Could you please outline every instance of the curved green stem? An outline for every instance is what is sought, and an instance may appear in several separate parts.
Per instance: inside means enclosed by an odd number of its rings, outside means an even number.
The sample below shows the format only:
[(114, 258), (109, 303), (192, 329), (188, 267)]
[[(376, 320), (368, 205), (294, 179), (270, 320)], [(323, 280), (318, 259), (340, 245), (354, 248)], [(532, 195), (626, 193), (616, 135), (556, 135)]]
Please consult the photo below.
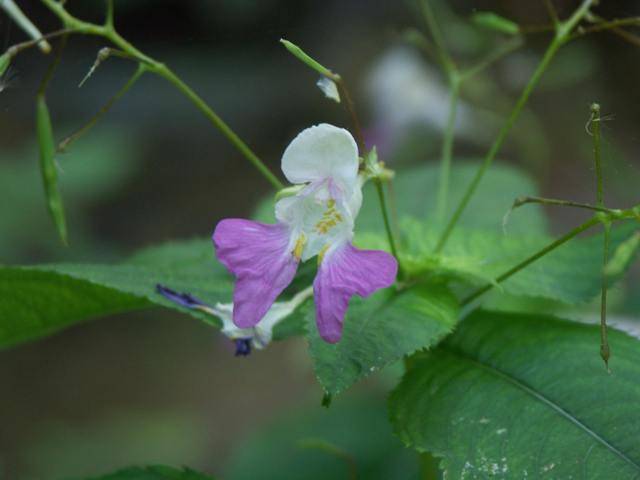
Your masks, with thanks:
[(209, 120), (240, 152), (243, 156), (251, 162), (274, 187), (279, 190), (285, 187), (282, 183), (247, 145), (198, 95), (165, 65), (160, 65), (150, 70), (170, 82), (188, 98)]
[(438, 222), (443, 222), (446, 215), (449, 191), (451, 165), (453, 148), (455, 133), (455, 126), (458, 107), (461, 84), (461, 78), (456, 74), (452, 74), (450, 82), (450, 90), (449, 109), (446, 127), (444, 133), (442, 147), (440, 173), (437, 201), (437, 217)]
[(582, 18), (586, 15), (594, 0), (584, 0), (581, 5), (567, 21), (559, 24), (554, 37), (535, 71), (524, 89), (497, 137), (467, 189), (463, 197), (437, 243), (435, 251), (440, 252), (446, 243), (450, 235), (470, 201), (484, 175), (497, 155), (533, 91), (560, 47), (567, 41), (572, 30)]
[(248, 146), (196, 93), (165, 65), (146, 55), (117, 33), (113, 25), (112, 17), (113, 13), (112, 5), (108, 2), (107, 20), (105, 25), (97, 25), (79, 20), (67, 12), (62, 4), (54, 0), (41, 0), (62, 22), (65, 28), (71, 29), (76, 33), (98, 36), (108, 39), (120, 49), (144, 64), (147, 70), (164, 78), (168, 81), (187, 97), (245, 158), (249, 160), (276, 189), (281, 189), (285, 186), (267, 167), (260, 159)]
[(57, 151), (60, 152), (64, 152), (69, 146), (80, 138), (92, 128), (113, 106), (137, 81), (142, 76), (146, 70), (146, 67), (140, 63), (136, 70), (126, 83), (111, 97), (89, 121), (58, 144)]
[(390, 224), (387, 209), (385, 196), (383, 187), (382, 182), (378, 177), (374, 181), (377, 190), (383, 217), (384, 224), (388, 239), (392, 255), (399, 261), (397, 262), (400, 263), (394, 235)]

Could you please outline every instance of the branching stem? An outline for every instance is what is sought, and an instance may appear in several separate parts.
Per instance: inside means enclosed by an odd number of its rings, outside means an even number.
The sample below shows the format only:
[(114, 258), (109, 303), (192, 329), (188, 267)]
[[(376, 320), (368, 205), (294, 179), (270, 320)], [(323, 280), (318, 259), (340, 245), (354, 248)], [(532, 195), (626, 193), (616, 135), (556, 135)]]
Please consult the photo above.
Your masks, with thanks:
[(145, 66), (147, 71), (157, 74), (167, 80), (186, 96), (247, 160), (249, 160), (276, 189), (281, 189), (285, 186), (268, 168), (248, 146), (207, 104), (204, 100), (200, 97), (172, 71), (165, 65), (147, 56), (118, 34), (110, 20), (110, 9), (108, 11), (105, 25), (97, 25), (77, 19), (67, 12), (63, 4), (54, 0), (41, 0), (43, 4), (51, 10), (61, 21), (66, 29), (70, 29), (77, 33), (102, 37), (108, 39), (121, 50), (133, 57)]
[(604, 207), (566, 200), (554, 199), (531, 196), (527, 196), (523, 197), (520, 197), (515, 200), (513, 205), (512, 210), (526, 204), (533, 203), (547, 205), (571, 207), (612, 214), (616, 214), (620, 213), (620, 210), (611, 209)]
[(64, 152), (67, 148), (91, 129), (113, 106), (137, 81), (142, 76), (146, 70), (146, 68), (141, 62), (134, 73), (119, 91), (114, 94), (100, 109), (85, 125), (60, 142), (57, 148), (57, 152)]
[(533, 91), (559, 49), (568, 39), (573, 29), (587, 13), (595, 0), (584, 0), (580, 6), (567, 21), (559, 23), (556, 29), (556, 33), (539, 64), (520, 96), (501, 130), (467, 189), (452, 217), (445, 228), (436, 246), (436, 253), (441, 251), (445, 245), (451, 233), (468, 205), (484, 175), (492, 163), (502, 146)]

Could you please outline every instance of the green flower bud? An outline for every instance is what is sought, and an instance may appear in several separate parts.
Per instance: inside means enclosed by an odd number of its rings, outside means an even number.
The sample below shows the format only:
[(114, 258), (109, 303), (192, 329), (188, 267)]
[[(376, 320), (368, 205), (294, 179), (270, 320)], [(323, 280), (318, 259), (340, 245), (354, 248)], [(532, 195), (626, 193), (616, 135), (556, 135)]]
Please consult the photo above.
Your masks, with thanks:
[(517, 35), (521, 32), (519, 26), (514, 22), (492, 12), (476, 12), (471, 16), (472, 21), (477, 25), (484, 28), (509, 35)]

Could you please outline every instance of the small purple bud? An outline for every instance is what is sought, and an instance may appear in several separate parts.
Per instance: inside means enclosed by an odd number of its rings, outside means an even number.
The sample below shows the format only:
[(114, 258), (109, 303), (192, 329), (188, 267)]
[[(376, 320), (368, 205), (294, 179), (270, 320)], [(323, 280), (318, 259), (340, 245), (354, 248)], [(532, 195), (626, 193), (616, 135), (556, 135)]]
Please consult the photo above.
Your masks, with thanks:
[(236, 339), (234, 340), (236, 347), (235, 356), (248, 356), (251, 352), (251, 338), (242, 338), (240, 339)]
[(194, 308), (202, 306), (207, 306), (206, 304), (195, 297), (189, 294), (185, 293), (179, 293), (157, 283), (156, 287), (156, 291), (163, 296), (169, 300), (182, 306), (188, 308)]

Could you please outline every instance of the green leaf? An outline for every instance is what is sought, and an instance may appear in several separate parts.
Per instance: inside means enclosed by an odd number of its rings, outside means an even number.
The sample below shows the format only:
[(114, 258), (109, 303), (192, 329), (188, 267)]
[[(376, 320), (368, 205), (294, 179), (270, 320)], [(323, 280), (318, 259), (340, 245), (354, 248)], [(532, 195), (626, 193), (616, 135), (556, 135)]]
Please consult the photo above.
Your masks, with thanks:
[(443, 458), (441, 465), (448, 478), (548, 478), (567, 479), (640, 478), (640, 417), (636, 414), (640, 400), (640, 342), (618, 331), (611, 330), (609, 339), (612, 346), (611, 373), (607, 372), (598, 354), (598, 327), (537, 315), (523, 315), (477, 312), (461, 323), (455, 333), (433, 351), (416, 355), (402, 381), (392, 394), (389, 403), (391, 421), (397, 434), (405, 444)]
[(289, 411), (250, 435), (232, 455), (228, 468), (224, 473), (225, 480), (251, 480), (266, 479), (289, 480), (318, 480), (355, 478), (349, 474), (355, 469), (359, 479), (374, 480), (405, 479), (418, 479), (418, 467), (414, 452), (405, 448), (399, 440), (392, 435), (384, 403), (375, 392), (368, 391), (366, 396), (342, 398), (328, 409), (321, 408), (315, 403), (297, 411)]
[(62, 199), (58, 189), (58, 182), (55, 161), (56, 148), (53, 135), (51, 120), (47, 105), (43, 94), (38, 94), (37, 99), (36, 117), (37, 125), (37, 135), (40, 151), (40, 165), (44, 188), (47, 199), (47, 205), (61, 240), (63, 244), (67, 244), (67, 235), (66, 224)]
[(164, 298), (155, 291), (156, 284), (160, 283), (176, 290), (188, 292), (208, 303), (229, 302), (231, 298), (231, 277), (224, 272), (215, 259), (210, 241), (196, 240), (151, 248), (136, 255), (128, 262), (112, 265), (55, 264), (32, 267), (0, 267), (0, 348), (35, 339), (90, 318), (155, 306), (163, 306), (190, 314), (211, 324), (218, 325), (218, 321), (203, 313), (183, 308)]
[(197, 472), (188, 468), (180, 469), (164, 466), (149, 466), (147, 467), (132, 467), (120, 470), (111, 474), (98, 477), (92, 477), (85, 480), (214, 480), (214, 477)]
[[(404, 262), (412, 274), (449, 278), (453, 277), (475, 286), (488, 283), (551, 242), (553, 238), (541, 235), (515, 235), (510, 230), (505, 234), (495, 234), (484, 231), (459, 228), (454, 231), (440, 257), (432, 254), (439, 235), (427, 226), (415, 221), (404, 221), (403, 225), (405, 254)], [(550, 299), (572, 304), (587, 302), (599, 293), (601, 286), (603, 237), (601, 233), (588, 237), (575, 239), (560, 247), (500, 284), (501, 290), (512, 295)], [(615, 249), (635, 234), (637, 227), (631, 223), (614, 226), (611, 236), (611, 248)], [(611, 276), (612, 281), (618, 279), (625, 270), (621, 269)]]
[(456, 297), (445, 287), (440, 285), (420, 285), (397, 294), (390, 289), (380, 292), (367, 299), (353, 298), (346, 316), (341, 340), (335, 344), (329, 344), (320, 338), (315, 322), (315, 311), (310, 306), (307, 317), (310, 352), (318, 380), (327, 393), (336, 395), (357, 381), (417, 350), (434, 345), (452, 330), (458, 319), (458, 306)]

